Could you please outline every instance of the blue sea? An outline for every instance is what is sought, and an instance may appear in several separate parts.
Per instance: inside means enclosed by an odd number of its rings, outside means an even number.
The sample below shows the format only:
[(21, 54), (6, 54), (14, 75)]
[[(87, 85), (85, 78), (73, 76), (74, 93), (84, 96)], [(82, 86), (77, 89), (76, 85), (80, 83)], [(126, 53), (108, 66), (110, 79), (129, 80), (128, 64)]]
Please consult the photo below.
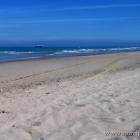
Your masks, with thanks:
[(0, 47), (0, 62), (7, 61), (16, 60), (27, 59), (40, 58), (57, 57), (77, 56), (84, 55), (91, 55), (107, 53), (118, 53), (125, 52), (140, 51), (140, 47), (123, 47), (103, 46), (98, 47), (100, 46), (95, 47), (95, 46), (93, 47)]

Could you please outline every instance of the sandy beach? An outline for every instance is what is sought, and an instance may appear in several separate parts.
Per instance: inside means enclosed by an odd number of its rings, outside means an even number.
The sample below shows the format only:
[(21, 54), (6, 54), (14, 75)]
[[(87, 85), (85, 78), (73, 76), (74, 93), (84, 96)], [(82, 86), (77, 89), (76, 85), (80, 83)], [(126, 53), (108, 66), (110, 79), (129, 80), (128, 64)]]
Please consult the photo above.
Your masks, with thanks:
[[(66, 57), (39, 59), (25, 60), (6, 62), (1, 62), (0, 65), (0, 140), (139, 140), (140, 138), (140, 70), (140, 52), (133, 52), (129, 53), (125, 53), (107, 54), (86, 56), (70, 57)], [(130, 136), (125, 134), (132, 132), (139, 132), (139, 137), (138, 134)], [(118, 132), (121, 135), (117, 135)]]

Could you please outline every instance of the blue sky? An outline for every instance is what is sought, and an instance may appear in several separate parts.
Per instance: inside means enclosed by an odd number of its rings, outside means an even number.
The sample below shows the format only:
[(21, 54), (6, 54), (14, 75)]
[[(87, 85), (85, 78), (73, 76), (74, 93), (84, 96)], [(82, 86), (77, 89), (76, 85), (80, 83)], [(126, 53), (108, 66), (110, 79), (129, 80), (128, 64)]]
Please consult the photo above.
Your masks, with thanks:
[(31, 46), (34, 44), (42, 43), (47, 46), (62, 46), (60, 45), (68, 46), (83, 45), (87, 46), (98, 45), (140, 45), (140, 1), (138, 0), (0, 0), (0, 46), (17, 45), (27, 46)]

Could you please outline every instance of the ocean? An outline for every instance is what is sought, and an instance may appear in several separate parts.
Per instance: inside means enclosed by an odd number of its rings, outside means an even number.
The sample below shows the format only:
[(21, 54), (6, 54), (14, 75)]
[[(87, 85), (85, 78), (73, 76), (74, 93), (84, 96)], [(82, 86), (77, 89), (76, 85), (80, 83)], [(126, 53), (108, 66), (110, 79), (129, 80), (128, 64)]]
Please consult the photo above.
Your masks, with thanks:
[(57, 57), (77, 56), (84, 55), (91, 55), (107, 53), (116, 53), (127, 52), (136, 51), (140, 51), (140, 47), (120, 47), (106, 46), (98, 47), (100, 46), (95, 47), (96, 46), (92, 47), (0, 47), (0, 62), (7, 61), (16, 60), (27, 59), (40, 58)]

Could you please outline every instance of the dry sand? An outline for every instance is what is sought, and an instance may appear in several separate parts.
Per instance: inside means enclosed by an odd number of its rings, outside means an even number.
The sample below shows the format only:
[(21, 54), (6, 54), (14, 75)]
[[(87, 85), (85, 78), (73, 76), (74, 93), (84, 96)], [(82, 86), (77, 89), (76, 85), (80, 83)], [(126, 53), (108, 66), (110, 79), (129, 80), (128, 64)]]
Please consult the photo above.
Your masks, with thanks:
[(132, 53), (111, 54), (88, 56), (70, 57), (62, 58), (29, 60), (0, 63), (0, 140), (122, 140), (139, 140), (140, 137), (136, 136), (106, 136), (105, 132), (127, 133), (132, 132), (140, 132), (140, 77), (140, 52), (136, 52)]

